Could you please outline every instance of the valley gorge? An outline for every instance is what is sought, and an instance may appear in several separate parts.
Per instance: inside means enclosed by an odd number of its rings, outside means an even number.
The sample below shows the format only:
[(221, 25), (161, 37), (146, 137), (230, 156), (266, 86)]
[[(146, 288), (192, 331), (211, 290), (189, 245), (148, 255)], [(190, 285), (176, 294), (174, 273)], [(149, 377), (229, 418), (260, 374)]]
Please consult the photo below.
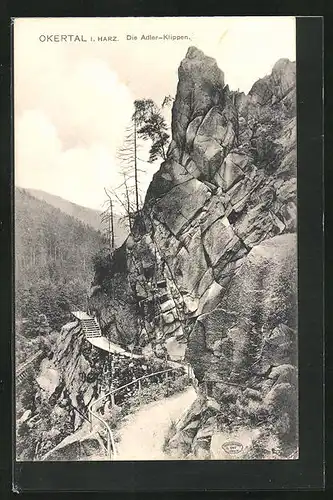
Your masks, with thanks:
[[(164, 445), (167, 455), (176, 459), (275, 459), (298, 458), (297, 275), (296, 64), (286, 59), (277, 61), (270, 74), (256, 81), (248, 94), (230, 90), (215, 60), (194, 47), (190, 47), (178, 70), (178, 88), (172, 110), (172, 140), (165, 160), (155, 174), (147, 192), (143, 208), (137, 215), (131, 232), (122, 245), (96, 267), (88, 304), (88, 312), (98, 320), (102, 334), (116, 344), (141, 356), (144, 361), (133, 364), (163, 366), (164, 360), (176, 361), (185, 360), (192, 368), (195, 376), (196, 398), (174, 424)], [(68, 426), (61, 439), (77, 432), (86, 424), (72, 406), (84, 414), (88, 405), (102, 393), (104, 367), (109, 363), (108, 355), (87, 343), (79, 323), (64, 325), (57, 340), (46, 348), (47, 353), (38, 371), (34, 409), (22, 422), (31, 429), (40, 421), (40, 408), (46, 405), (59, 427)], [(50, 426), (45, 431), (42, 458), (62, 460), (62, 452), (51, 452), (62, 441), (51, 434), (57, 431)], [(103, 452), (104, 445), (97, 433), (85, 440), (83, 455), (87, 458)], [(72, 459), (77, 459), (76, 446), (71, 447)], [(43, 385), (43, 376), (55, 382)]]

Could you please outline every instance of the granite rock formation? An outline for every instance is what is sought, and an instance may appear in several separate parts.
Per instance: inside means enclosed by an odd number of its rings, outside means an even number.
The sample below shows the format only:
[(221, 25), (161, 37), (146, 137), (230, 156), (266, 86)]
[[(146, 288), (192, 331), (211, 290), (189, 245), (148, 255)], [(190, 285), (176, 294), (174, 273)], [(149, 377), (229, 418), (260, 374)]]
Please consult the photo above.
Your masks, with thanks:
[(177, 431), (168, 444), (171, 451), (182, 449), (182, 456), (190, 458), (223, 458), (225, 453), (219, 444), (224, 435), (240, 432), (254, 433), (240, 457), (286, 457), (297, 447), (297, 418), (296, 231), (296, 120), (295, 63), (283, 58), (275, 64), (271, 74), (257, 81), (247, 95), (230, 90), (214, 60), (191, 46), (180, 65), (177, 93), (172, 112), (172, 139), (167, 156), (150, 184), (142, 211), (138, 215), (131, 234), (122, 246), (96, 275), (89, 310), (96, 313), (104, 333), (122, 345), (135, 345), (160, 357), (167, 353), (172, 360), (186, 357), (193, 367), (198, 383), (198, 399), (185, 418), (177, 424)]

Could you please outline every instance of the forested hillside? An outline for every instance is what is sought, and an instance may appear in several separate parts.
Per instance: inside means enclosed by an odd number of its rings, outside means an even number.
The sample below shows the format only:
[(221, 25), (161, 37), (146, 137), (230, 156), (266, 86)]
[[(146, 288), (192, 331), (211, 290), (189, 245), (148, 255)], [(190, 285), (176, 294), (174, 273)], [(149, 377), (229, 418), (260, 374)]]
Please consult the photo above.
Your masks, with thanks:
[(18, 337), (35, 338), (42, 334), (57, 329), (68, 319), (68, 313), (71, 308), (85, 308), (92, 278), (92, 258), (104, 245), (104, 238), (100, 232), (55, 208), (44, 201), (36, 199), (25, 190), (16, 187), (15, 194), (15, 274), (16, 330)]
[[(54, 207), (88, 225), (97, 230), (107, 229), (101, 224), (101, 212), (87, 207), (82, 206), (41, 190), (33, 189), (26, 189), (25, 191), (34, 197), (45, 202)], [(117, 247), (123, 243), (128, 233), (128, 229), (124, 220), (118, 215), (114, 213), (114, 221), (115, 243)]]

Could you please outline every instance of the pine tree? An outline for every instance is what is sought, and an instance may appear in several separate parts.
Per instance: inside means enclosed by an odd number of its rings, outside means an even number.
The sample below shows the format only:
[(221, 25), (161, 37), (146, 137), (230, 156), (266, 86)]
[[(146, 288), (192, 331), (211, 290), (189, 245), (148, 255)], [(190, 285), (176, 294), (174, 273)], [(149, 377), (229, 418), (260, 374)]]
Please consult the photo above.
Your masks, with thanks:
[[(144, 99), (140, 100), (136, 100), (134, 104), (135, 108), (134, 117), (138, 127), (137, 132), (138, 136), (144, 140), (151, 139), (151, 147), (149, 153), (149, 162), (153, 162), (159, 158), (166, 161), (166, 150), (169, 139), (168, 129), (166, 121), (162, 114), (162, 112), (154, 102), (150, 99)], [(164, 99), (162, 107), (169, 105), (171, 97), (169, 96)]]

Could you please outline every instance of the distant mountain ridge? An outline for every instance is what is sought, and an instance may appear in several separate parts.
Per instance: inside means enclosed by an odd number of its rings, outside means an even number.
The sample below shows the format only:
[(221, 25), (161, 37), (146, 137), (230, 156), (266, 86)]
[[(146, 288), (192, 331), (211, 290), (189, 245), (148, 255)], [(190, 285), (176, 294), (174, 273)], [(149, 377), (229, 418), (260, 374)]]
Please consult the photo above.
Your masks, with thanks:
[[(67, 214), (90, 226), (96, 230), (102, 231), (103, 228), (101, 224), (101, 212), (97, 210), (82, 206), (65, 199), (61, 197), (38, 189), (21, 188), (32, 196), (49, 204)], [(116, 246), (120, 246), (126, 238), (128, 231), (124, 223), (120, 219), (120, 215), (115, 215), (115, 240)]]

